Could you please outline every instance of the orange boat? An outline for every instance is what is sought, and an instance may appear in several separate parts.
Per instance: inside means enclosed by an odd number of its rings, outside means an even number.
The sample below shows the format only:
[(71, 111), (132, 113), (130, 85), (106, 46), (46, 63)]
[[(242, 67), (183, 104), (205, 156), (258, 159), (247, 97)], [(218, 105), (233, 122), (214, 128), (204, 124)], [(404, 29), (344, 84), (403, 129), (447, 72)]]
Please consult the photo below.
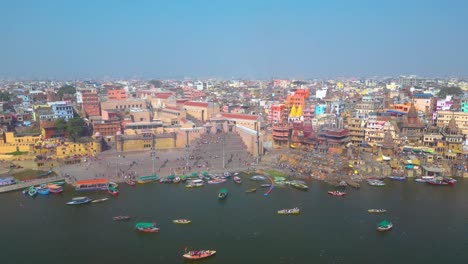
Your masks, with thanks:
[(206, 258), (214, 255), (215, 253), (216, 255), (216, 251), (210, 250), (198, 250), (196, 251), (190, 251), (183, 255), (184, 258), (193, 260)]

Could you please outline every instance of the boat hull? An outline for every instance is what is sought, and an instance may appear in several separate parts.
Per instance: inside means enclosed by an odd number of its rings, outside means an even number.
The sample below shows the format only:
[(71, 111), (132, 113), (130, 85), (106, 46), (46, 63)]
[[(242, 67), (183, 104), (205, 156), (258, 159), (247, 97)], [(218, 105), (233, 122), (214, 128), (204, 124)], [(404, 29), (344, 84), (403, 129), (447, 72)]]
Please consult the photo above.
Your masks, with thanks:
[(183, 255), (184, 258), (187, 259), (194, 260), (201, 259), (205, 258), (210, 257), (216, 254), (216, 251), (211, 250), (208, 250), (204, 251), (191, 251)]

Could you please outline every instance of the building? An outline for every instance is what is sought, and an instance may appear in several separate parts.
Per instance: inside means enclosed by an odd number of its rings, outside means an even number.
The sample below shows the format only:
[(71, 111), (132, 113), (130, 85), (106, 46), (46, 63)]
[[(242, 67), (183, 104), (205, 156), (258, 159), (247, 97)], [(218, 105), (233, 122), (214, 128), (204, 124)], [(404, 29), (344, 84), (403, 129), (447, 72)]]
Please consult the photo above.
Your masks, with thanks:
[(238, 126), (242, 126), (248, 128), (252, 130), (260, 131), (263, 126), (264, 121), (262, 120), (260, 116), (256, 115), (239, 114), (229, 113), (221, 113), (221, 117), (222, 117), (229, 121), (233, 122)]
[(466, 100), (462, 100), (461, 103), (461, 112), (468, 113), (468, 99), (464, 99)]
[(217, 114), (220, 113), (220, 108), (216, 103), (210, 102), (204, 102), (188, 101), (186, 102), (185, 102), (183, 107), (186, 111), (187, 117), (192, 117), (201, 121), (206, 121), (213, 117)]
[(305, 108), (306, 101), (307, 101), (310, 96), (310, 94), (309, 90), (305, 89), (299, 89), (295, 91), (293, 95), (288, 95), (287, 98), (286, 102), (286, 106), (291, 108), (294, 106), (299, 107), (299, 105), (302, 109)]
[(468, 135), (468, 113), (462, 112), (443, 111), (439, 111), (437, 114), (436, 123), (438, 127), (443, 127), (447, 126), (452, 118), (454, 119), (457, 126), (461, 131), (463, 135)]
[(460, 155), (462, 154), (463, 150), (464, 136), (459, 131), (459, 129), (456, 123), (454, 116), (453, 115), (448, 124), (448, 125), (441, 130), (441, 135), (442, 133), (445, 149), (445, 157), (451, 159), (455, 158)]
[(73, 106), (69, 103), (65, 101), (59, 101), (55, 102), (48, 102), (48, 105), (51, 107), (54, 114), (54, 119), (62, 118), (66, 120), (72, 119), (74, 117), (74, 113)]
[(94, 133), (99, 133), (107, 142), (111, 141), (118, 131), (122, 131), (122, 129), (120, 121), (103, 121), (99, 122), (94, 122), (93, 125), (93, 129)]
[(125, 100), (110, 100), (105, 102), (101, 102), (101, 109), (106, 110), (114, 109), (119, 110), (131, 109), (134, 108), (147, 109), (147, 105), (146, 100), (142, 99), (129, 99)]
[(54, 119), (54, 113), (51, 107), (37, 107), (34, 111), (33, 113), (33, 117), (34, 121), (50, 121)]
[(100, 116), (101, 114), (101, 110), (99, 101), (99, 97), (96, 90), (97, 89), (91, 88), (87, 89), (82, 89), (77, 92), (77, 101), (79, 104), (78, 99), (80, 96), (81, 100), (81, 106), (87, 117), (96, 116)]
[(116, 88), (112, 89), (108, 89), (107, 92), (108, 100), (126, 100), (128, 97), (125, 90), (122, 88)]
[(4, 134), (3, 141), (0, 141), (0, 153), (2, 154), (16, 152), (34, 152), (35, 150), (36, 143), (42, 139), (42, 134), (32, 134), (26, 135), (16, 134), (13, 132), (5, 132)]
[(267, 123), (269, 124), (273, 124), (282, 123), (282, 116), (285, 106), (282, 104), (278, 105), (271, 105), (269, 111), (268, 110)]
[(407, 114), (403, 119), (402, 130), (401, 128), (400, 138), (406, 143), (410, 143), (417, 144), (422, 142), (423, 135), (425, 126), (421, 121), (418, 116), (414, 103), (412, 103), (409, 110)]
[(356, 145), (359, 146), (364, 142), (365, 136), (365, 124), (366, 124), (364, 120), (359, 118), (352, 118), (348, 119), (348, 124), (349, 138), (350, 142), (351, 142)]
[(413, 94), (413, 102), (415, 107), (417, 111), (420, 111), (426, 114), (433, 114), (431, 113), (435, 110), (434, 107), (436, 98), (431, 94), (429, 93), (417, 93)]

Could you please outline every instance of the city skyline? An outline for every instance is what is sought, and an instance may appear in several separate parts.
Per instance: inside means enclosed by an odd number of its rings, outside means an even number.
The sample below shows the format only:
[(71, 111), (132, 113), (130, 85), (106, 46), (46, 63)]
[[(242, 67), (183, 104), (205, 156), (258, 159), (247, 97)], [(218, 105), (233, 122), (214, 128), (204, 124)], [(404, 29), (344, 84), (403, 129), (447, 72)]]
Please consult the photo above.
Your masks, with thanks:
[(38, 2), (30, 1), (0, 2), (5, 13), (0, 19), (0, 32), (5, 38), (0, 44), (0, 78), (26, 78), (75, 79), (108, 77), (113, 78), (125, 78), (138, 76), (142, 78), (182, 78), (186, 76), (201, 76), (225, 78), (294, 78), (298, 79), (364, 76), (394, 76), (414, 74), (429, 77), (468, 77), (468, 51), (462, 47), (468, 37), (462, 33), (468, 20), (465, 14), (468, 4), (461, 1), (421, 1), (381, 3), (370, 1), (361, 1), (357, 3), (305, 1), (289, 1), (285, 4), (278, 1), (241, 1), (217, 3), (213, 1), (196, 2), (123, 2), (115, 3), (111, 1), (68, 3), (57, 1)]

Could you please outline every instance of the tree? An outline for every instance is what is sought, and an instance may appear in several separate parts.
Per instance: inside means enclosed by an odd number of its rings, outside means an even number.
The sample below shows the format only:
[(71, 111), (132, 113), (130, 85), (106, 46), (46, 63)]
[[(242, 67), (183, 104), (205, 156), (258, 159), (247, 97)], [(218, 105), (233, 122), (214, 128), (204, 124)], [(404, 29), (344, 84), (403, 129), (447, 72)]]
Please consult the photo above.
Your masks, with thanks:
[(149, 83), (153, 85), (157, 88), (163, 87), (161, 86), (163, 85), (162, 81), (158, 80), (150, 80)]
[(11, 94), (9, 92), (5, 91), (6, 92), (0, 92), (0, 101), (5, 102), (6, 102), (10, 101), (11, 97)]
[(55, 122), (55, 126), (57, 131), (60, 132), (64, 132), (67, 128), (67, 121), (63, 118), (58, 118)]
[(75, 94), (76, 92), (76, 88), (73, 86), (69, 85), (65, 85), (61, 87), (60, 87), (57, 93), (59, 95), (60, 99), (62, 99), (64, 94)]
[(461, 95), (463, 94), (463, 90), (459, 87), (444, 87), (442, 88), (441, 88), (438, 94), (439, 99), (440, 98), (444, 98), (448, 95), (454, 95), (452, 96)]
[(77, 141), (75, 140), (81, 136), (83, 131), (84, 121), (82, 118), (78, 117), (74, 117), (68, 121), (67, 131), (70, 138), (71, 137), (72, 138), (75, 143)]

